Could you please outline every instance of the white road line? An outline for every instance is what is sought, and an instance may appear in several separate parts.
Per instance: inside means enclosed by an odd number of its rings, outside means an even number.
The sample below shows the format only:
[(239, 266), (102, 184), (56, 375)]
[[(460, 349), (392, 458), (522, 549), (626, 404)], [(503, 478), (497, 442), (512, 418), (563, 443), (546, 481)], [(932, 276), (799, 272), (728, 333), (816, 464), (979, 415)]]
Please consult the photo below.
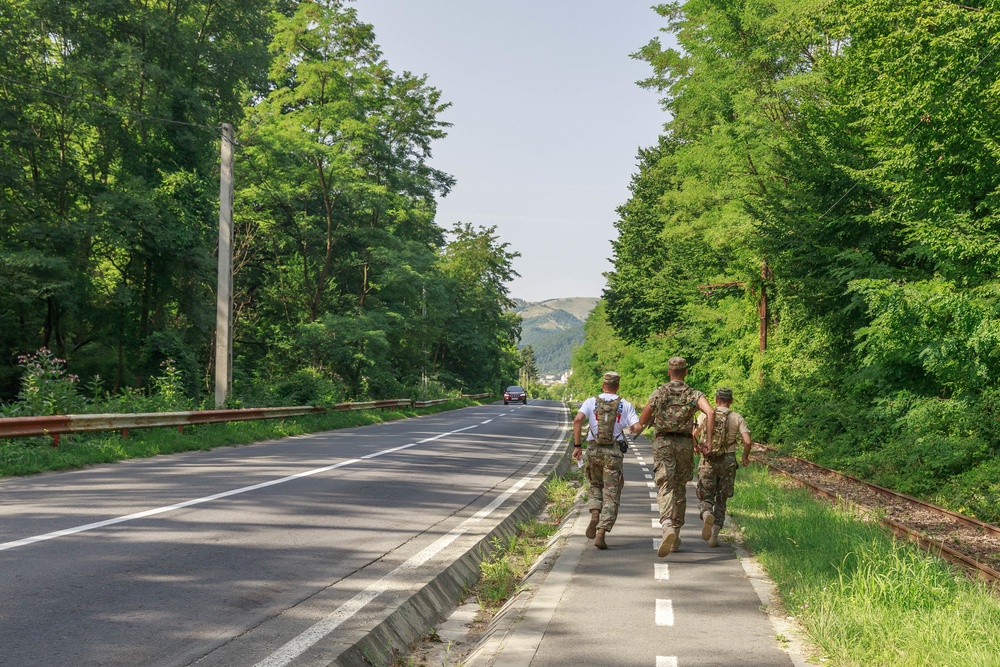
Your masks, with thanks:
[(285, 483), (361, 462), (364, 459), (370, 459), (409, 448), (477, 427), (479, 424), (452, 431), (401, 446), (392, 448), (364, 456), (359, 459), (350, 459), (328, 466), (306, 471), (289, 476), (253, 485), (239, 488), (167, 506), (65, 529), (10, 542), (0, 543), (0, 551), (26, 546), (35, 543), (71, 535), (161, 514)]
[[(656, 503), (651, 503), (650, 507), (652, 512), (657, 512), (659, 511), (658, 504)], [(655, 498), (655, 494), (651, 494), (654, 496)]]
[(647, 482), (648, 488), (652, 489), (656, 489), (657, 488), (655, 484), (652, 482)]
[(652, 499), (656, 499), (658, 496), (657, 492), (655, 491), (649, 491), (649, 497)]
[(643, 476), (647, 479), (651, 479), (653, 478), (651, 474), (647, 473)]
[(332, 632), (382, 593), (397, 586), (403, 575), (421, 566), (489, 515), (523, 487), (546, 466), (554, 454), (565, 445), (568, 424), (564, 422), (561, 433), (544, 459), (529, 473), (488, 505), (471, 517), (399, 566), (394, 570), (356, 595), (335, 611), (300, 634), (263, 660), (257, 663), (254, 667), (284, 667)]
[(643, 473), (649, 473), (649, 471), (648, 467), (643, 466), (641, 469)]
[(654, 528), (659, 529), (661, 528), (661, 524), (658, 517), (656, 518), (651, 519), (651, 526)]
[(678, 667), (677, 657), (673, 656), (656, 656), (656, 667)]
[(662, 538), (658, 538), (653, 540), (653, 549), (654, 551), (658, 551)]
[(657, 626), (674, 626), (674, 618), (672, 606), (672, 601), (669, 599), (656, 599), (655, 622)]
[(482, 422), (481, 421), (481, 425), (484, 425), (492, 422), (494, 420), (490, 419), (489, 419)]
[(654, 577), (656, 580), (660, 580), (664, 581), (669, 580), (669, 569), (668, 564), (664, 563), (654, 563)]

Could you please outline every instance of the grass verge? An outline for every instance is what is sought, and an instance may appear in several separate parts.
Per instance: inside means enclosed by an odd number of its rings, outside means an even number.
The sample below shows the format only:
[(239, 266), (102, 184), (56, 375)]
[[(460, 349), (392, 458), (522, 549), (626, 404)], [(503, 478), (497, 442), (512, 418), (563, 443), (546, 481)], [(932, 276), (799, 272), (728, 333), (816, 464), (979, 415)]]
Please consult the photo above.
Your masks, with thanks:
[(447, 403), (424, 408), (387, 411), (370, 410), (267, 420), (186, 426), (183, 432), (168, 428), (133, 430), (126, 440), (117, 431), (63, 436), (59, 448), (52, 448), (48, 437), (0, 440), (0, 477), (24, 475), (77, 468), (88, 465), (188, 451), (207, 450), (222, 446), (232, 446), (285, 437), (379, 423), (477, 405), (476, 400), (456, 399)]
[(756, 466), (741, 470), (735, 496), (728, 505), (748, 547), (759, 559), (775, 583), (789, 613), (798, 618), (828, 664), (850, 666), (890, 665), (894, 666), (955, 665), (1000, 666), (1000, 599), (993, 588), (972, 581), (940, 560), (908, 544), (896, 540), (876, 524), (862, 520), (843, 507), (836, 507), (813, 499), (810, 493), (769, 475), (762, 467)]
[(490, 557), (482, 561), (480, 579), (472, 590), (482, 608), (488, 612), (495, 612), (517, 591), (521, 582), (535, 561), (545, 550), (549, 540), (557, 531), (562, 520), (573, 506), (580, 483), (580, 472), (573, 468), (563, 477), (554, 477), (547, 484), (546, 507), (540, 517), (519, 525), (517, 534), (504, 541), (497, 539), (493, 541), (494, 550)]

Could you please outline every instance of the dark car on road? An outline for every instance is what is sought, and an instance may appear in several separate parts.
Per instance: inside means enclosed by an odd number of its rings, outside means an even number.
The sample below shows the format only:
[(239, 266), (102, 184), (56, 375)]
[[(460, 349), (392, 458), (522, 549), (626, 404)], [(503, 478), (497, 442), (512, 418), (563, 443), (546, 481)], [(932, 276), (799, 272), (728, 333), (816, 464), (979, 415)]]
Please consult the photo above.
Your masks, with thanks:
[(522, 402), (526, 405), (528, 401), (527, 393), (525, 389), (519, 386), (509, 386), (504, 393), (504, 404), (506, 405), (513, 401), (518, 401)]

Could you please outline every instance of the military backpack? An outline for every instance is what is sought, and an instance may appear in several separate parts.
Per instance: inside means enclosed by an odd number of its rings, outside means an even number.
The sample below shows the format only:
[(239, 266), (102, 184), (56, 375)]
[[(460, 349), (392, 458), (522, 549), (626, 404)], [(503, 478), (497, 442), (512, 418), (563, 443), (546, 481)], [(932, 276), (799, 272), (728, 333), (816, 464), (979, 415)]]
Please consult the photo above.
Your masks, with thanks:
[(654, 423), (655, 434), (658, 436), (673, 433), (691, 434), (693, 427), (693, 418), (697, 408), (696, 390), (683, 383), (676, 384), (666, 383), (659, 388), (662, 399), (655, 412)]
[(737, 434), (731, 433), (732, 428), (730, 416), (734, 413), (728, 408), (718, 406), (715, 410), (715, 423), (712, 448), (708, 455), (713, 456), (729, 453), (729, 449), (736, 441)]
[(615, 427), (620, 418), (621, 412), (621, 397), (617, 397), (613, 399), (607, 399), (597, 396), (594, 413), (597, 421), (597, 428), (594, 439), (594, 444), (607, 446), (614, 444), (614, 433)]

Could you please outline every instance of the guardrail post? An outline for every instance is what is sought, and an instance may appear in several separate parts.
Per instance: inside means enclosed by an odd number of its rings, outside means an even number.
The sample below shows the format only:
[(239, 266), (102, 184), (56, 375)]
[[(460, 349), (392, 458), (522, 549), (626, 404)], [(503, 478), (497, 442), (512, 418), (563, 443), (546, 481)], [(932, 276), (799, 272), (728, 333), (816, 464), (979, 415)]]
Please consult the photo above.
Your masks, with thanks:
[(126, 428), (121, 430), (121, 434), (123, 439), (127, 439), (129, 435), (129, 429)]
[(52, 435), (52, 447), (54, 448), (58, 448), (59, 444), (60, 444), (61, 434), (57, 433), (53, 434)]

